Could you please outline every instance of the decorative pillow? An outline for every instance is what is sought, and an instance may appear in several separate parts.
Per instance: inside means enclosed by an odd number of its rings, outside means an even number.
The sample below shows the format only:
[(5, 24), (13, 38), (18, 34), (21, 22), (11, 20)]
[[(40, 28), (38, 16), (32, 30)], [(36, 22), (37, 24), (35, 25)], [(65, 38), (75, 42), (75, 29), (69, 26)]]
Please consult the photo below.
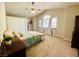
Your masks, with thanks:
[(19, 33), (20, 37), (22, 37), (26, 34), (23, 33)]

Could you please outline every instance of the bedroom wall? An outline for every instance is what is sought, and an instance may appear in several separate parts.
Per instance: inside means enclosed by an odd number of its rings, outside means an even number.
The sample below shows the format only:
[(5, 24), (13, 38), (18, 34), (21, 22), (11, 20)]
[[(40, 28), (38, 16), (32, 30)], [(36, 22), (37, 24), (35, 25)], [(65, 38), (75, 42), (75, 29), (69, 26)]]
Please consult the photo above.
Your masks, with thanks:
[(30, 19), (28, 18), (23, 17), (11, 16), (7, 16), (7, 25), (8, 29), (9, 29), (16, 32), (24, 32), (28, 30), (27, 25), (28, 27), (28, 23)]
[[(64, 21), (64, 9), (54, 9), (52, 10), (47, 10), (43, 12), (43, 13), (38, 16), (37, 16), (35, 20), (36, 20), (36, 29), (37, 31), (41, 31), (41, 28), (39, 28), (38, 21), (39, 20), (43, 18), (41, 17), (44, 17), (46, 15), (50, 15), (52, 17), (57, 17), (58, 18), (57, 27), (56, 29), (53, 29), (53, 34), (54, 36), (58, 36), (63, 37), (64, 36), (63, 32), (64, 34), (64, 28), (63, 30), (64, 25), (63, 23)], [(45, 32), (47, 32), (46, 30)], [(63, 24), (63, 25), (62, 25), (62, 24)]]
[(6, 28), (6, 18), (5, 7), (5, 3), (1, 2), (0, 3), (0, 40), (4, 39), (3, 38), (3, 33)]
[(38, 20), (42, 18), (43, 16), (48, 14), (52, 16), (52, 17), (56, 17), (54, 16), (58, 17), (58, 22), (57, 27), (58, 25), (57, 29), (53, 29), (53, 35), (63, 37), (63, 39), (71, 41), (72, 39), (72, 33), (74, 29), (74, 23), (76, 14), (77, 15), (79, 15), (79, 5), (74, 5), (76, 6), (71, 6), (64, 8), (62, 8), (58, 9), (60, 8), (57, 9), (47, 10), (41, 14), (36, 17), (34, 21), (35, 26), (34, 29), (38, 31), (42, 30), (40, 29), (42, 28), (39, 28), (38, 24)]
[(74, 30), (75, 18), (75, 16), (79, 15), (79, 5), (76, 5), (72, 6), (65, 8), (65, 20), (64, 18), (65, 22), (65, 37), (66, 39), (71, 41), (72, 39), (72, 34)]

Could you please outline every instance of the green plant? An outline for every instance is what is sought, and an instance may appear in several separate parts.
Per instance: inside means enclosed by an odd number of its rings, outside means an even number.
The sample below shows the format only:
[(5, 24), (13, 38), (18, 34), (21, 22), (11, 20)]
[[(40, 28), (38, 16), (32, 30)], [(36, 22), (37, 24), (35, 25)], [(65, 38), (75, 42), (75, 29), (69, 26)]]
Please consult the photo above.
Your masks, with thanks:
[(12, 39), (13, 39), (13, 37), (6, 35), (4, 35), (4, 41), (8, 41)]

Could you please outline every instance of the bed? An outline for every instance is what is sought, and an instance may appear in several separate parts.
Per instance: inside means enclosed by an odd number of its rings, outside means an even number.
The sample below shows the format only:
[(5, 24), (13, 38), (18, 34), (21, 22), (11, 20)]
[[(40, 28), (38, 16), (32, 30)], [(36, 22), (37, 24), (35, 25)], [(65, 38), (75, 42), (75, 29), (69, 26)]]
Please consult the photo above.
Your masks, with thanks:
[(21, 33), (23, 32), (13, 34), (19, 39), (23, 41), (25, 41), (26, 45), (25, 43), (26, 47), (30, 47), (39, 42), (43, 39), (43, 33), (38, 32), (34, 31), (28, 31), (24, 33)]

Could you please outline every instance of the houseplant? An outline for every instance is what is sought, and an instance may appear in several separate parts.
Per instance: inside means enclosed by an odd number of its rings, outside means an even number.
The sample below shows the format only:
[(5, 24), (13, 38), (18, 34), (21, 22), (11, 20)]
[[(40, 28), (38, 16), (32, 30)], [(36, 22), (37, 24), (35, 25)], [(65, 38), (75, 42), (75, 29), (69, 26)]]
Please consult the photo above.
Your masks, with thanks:
[(10, 45), (11, 43), (11, 39), (12, 41), (13, 37), (8, 35), (4, 35), (4, 40), (6, 45)]
[(13, 40), (13, 36), (12, 31), (8, 30), (4, 32), (3, 35), (4, 41), (6, 45), (10, 45), (11, 43), (12, 38)]
[(11, 30), (9, 29), (8, 29), (4, 31), (3, 35), (4, 41), (6, 45), (10, 45), (11, 43), (12, 38), (13, 40), (13, 34)]

